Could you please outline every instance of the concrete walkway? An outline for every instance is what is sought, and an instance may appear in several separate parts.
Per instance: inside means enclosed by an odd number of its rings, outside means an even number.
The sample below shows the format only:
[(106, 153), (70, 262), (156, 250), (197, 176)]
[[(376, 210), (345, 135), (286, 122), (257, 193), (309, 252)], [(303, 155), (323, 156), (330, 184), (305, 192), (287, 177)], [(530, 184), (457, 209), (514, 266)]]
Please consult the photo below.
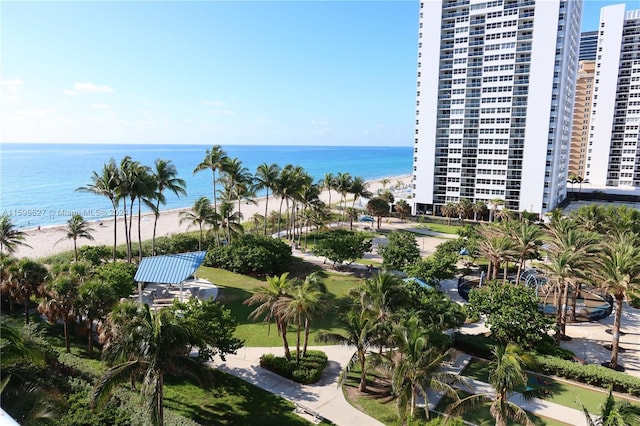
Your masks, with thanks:
[[(377, 426), (383, 424), (358, 410), (346, 401), (341, 388), (337, 383), (338, 377), (343, 368), (351, 358), (354, 350), (344, 346), (323, 346), (308, 348), (321, 350), (327, 354), (329, 360), (327, 367), (323, 373), (319, 382), (311, 385), (301, 385), (271, 372), (259, 366), (259, 358), (266, 353), (271, 353), (278, 356), (283, 356), (283, 347), (249, 347), (241, 348), (236, 355), (226, 356), (226, 362), (216, 358), (213, 366), (290, 401), (298, 406), (304, 407), (339, 426)], [(305, 418), (312, 421), (313, 417), (306, 414)]]

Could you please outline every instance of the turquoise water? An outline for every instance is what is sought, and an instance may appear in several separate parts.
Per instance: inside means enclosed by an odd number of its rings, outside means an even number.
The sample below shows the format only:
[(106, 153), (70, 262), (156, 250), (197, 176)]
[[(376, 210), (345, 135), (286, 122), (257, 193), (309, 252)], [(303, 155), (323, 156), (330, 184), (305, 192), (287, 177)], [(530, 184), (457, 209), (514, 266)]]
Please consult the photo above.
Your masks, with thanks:
[[(89, 184), (93, 170), (99, 171), (112, 157), (118, 162), (126, 155), (145, 165), (152, 166), (157, 158), (173, 161), (181, 178), (187, 182), (187, 196), (179, 198), (172, 194), (166, 194), (167, 204), (161, 208), (165, 210), (191, 206), (201, 196), (212, 197), (212, 175), (209, 170), (193, 175), (192, 170), (203, 158), (208, 146), (194, 145), (105, 145), (55, 144), (0, 144), (0, 212), (11, 215), (13, 222), (19, 227), (29, 227), (53, 225), (65, 223), (74, 212), (82, 214), (89, 220), (111, 217), (109, 201), (104, 197), (77, 192), (76, 188)], [(303, 167), (318, 181), (327, 173), (344, 172), (370, 180), (384, 177), (412, 174), (412, 147), (272, 146), (227, 145), (222, 147), (229, 156), (238, 158), (253, 174), (260, 163), (292, 164)]]

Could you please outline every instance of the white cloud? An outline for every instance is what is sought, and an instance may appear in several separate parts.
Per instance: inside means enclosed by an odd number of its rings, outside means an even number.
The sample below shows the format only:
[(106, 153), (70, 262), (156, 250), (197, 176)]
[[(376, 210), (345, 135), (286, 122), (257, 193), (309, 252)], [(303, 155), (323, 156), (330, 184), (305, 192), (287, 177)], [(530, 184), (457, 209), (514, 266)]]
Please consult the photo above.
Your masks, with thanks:
[(0, 80), (0, 98), (7, 100), (15, 100), (17, 97), (17, 93), (22, 86), (23, 82), (20, 78), (9, 80)]
[(87, 82), (75, 82), (72, 90), (64, 90), (64, 93), (68, 95), (77, 95), (83, 93), (113, 93), (114, 91), (112, 88), (106, 85), (98, 85), (93, 83)]

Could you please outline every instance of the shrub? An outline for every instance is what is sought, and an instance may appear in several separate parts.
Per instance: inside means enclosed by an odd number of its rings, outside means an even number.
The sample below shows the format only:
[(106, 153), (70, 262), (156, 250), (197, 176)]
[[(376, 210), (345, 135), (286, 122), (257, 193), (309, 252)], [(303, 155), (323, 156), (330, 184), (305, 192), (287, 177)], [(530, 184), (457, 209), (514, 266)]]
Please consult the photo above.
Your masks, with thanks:
[(640, 396), (640, 378), (636, 377), (600, 366), (595, 364), (585, 365), (551, 356), (544, 355), (537, 358), (542, 372), (549, 375), (553, 375), (603, 388), (613, 387), (614, 391), (630, 394), (636, 396)]
[(101, 246), (83, 246), (79, 248), (80, 258), (89, 262), (93, 265), (97, 266), (101, 264), (108, 259), (112, 257), (113, 253), (113, 249), (103, 245)]
[(320, 351), (307, 351), (306, 357), (302, 357), (298, 366), (295, 360), (296, 354), (296, 350), (291, 353), (292, 360), (288, 360), (283, 357), (278, 357), (271, 354), (266, 354), (261, 357), (260, 362), (260, 366), (281, 376), (302, 384), (309, 384), (317, 382), (320, 378), (322, 372), (326, 366), (327, 362), (327, 357), (325, 353)]
[(495, 341), (491, 337), (487, 337), (482, 335), (469, 335), (456, 332), (453, 336), (453, 347), (458, 350), (480, 358), (487, 359), (491, 358), (493, 346), (495, 345)]
[(156, 242), (155, 247), (157, 255), (161, 255), (179, 253), (198, 251), (198, 235), (187, 233), (182, 233), (167, 237), (162, 237), (156, 238)]
[(208, 251), (204, 262), (204, 266), (216, 267), (242, 274), (253, 274), (266, 275), (279, 274), (287, 270), (292, 258), (290, 246), (278, 239), (267, 237), (246, 234), (238, 238), (228, 245), (212, 247)]

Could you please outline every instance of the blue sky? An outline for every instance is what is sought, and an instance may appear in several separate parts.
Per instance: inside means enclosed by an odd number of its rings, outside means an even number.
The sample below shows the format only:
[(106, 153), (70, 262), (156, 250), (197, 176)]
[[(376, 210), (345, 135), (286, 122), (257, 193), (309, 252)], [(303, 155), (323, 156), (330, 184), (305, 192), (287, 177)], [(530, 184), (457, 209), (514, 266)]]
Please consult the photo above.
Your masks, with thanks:
[[(418, 13), (419, 1), (288, 1), (101, 2), (3, 1), (0, 5), (1, 88), (0, 111), (0, 141), (8, 142), (251, 144), (334, 145), (412, 145), (414, 128)], [(622, 2), (586, 0), (582, 30), (596, 29), (601, 5)]]

